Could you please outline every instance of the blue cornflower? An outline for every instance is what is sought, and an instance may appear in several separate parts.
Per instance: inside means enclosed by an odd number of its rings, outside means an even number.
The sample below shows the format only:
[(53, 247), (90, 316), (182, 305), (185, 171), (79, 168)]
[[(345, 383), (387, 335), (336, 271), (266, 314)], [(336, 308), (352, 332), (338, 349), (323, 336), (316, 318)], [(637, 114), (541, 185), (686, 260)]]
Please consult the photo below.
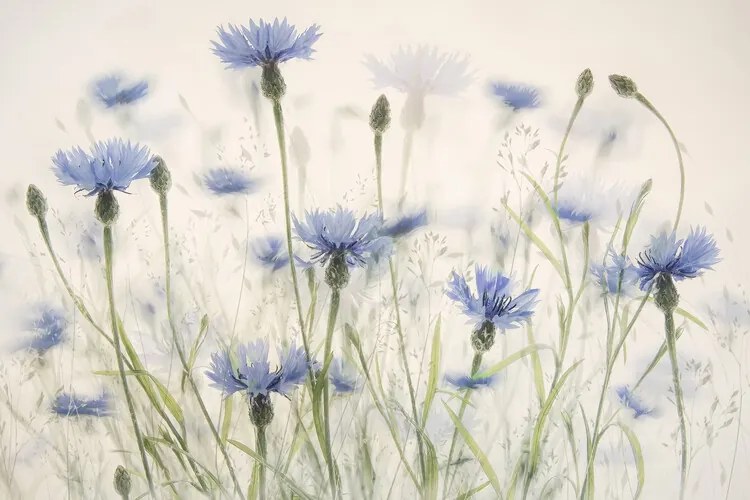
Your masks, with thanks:
[(339, 205), (337, 208), (324, 212), (317, 209), (312, 211), (306, 211), (304, 222), (300, 222), (295, 215), (293, 220), (297, 237), (314, 251), (312, 261), (325, 265), (331, 258), (340, 257), (349, 267), (364, 265), (372, 254), (383, 248), (383, 238), (379, 233), (382, 222), (381, 216), (374, 214), (366, 215), (358, 220), (352, 211), (345, 209)]
[(261, 20), (257, 26), (251, 19), (249, 27), (228, 24), (228, 31), (222, 25), (216, 29), (221, 41), (213, 43), (213, 51), (229, 68), (238, 69), (248, 67), (265, 66), (283, 62), (294, 58), (309, 59), (314, 51), (312, 47), (321, 35), (318, 25), (313, 25), (298, 35), (294, 25), (288, 24), (286, 18), (280, 23), (277, 17), (272, 24)]
[(124, 192), (134, 180), (147, 178), (156, 164), (152, 155), (147, 147), (117, 138), (98, 142), (91, 148), (90, 153), (86, 153), (79, 146), (66, 152), (60, 150), (51, 158), (54, 165), (53, 169), (59, 181), (65, 185), (73, 185), (78, 187), (78, 191), (88, 191), (87, 196), (115, 190)]
[(121, 77), (114, 75), (110, 75), (97, 80), (94, 84), (93, 92), (97, 99), (108, 108), (120, 105), (125, 105), (130, 104), (144, 97), (148, 94), (149, 85), (147, 81), (139, 81), (130, 86), (123, 85)]
[[(596, 284), (606, 293), (617, 294), (619, 285), (621, 294), (629, 295), (635, 287), (639, 277), (637, 269), (631, 262), (627, 256), (617, 254), (611, 247), (607, 254), (608, 265), (596, 264), (592, 265), (590, 270), (595, 279)], [(622, 272), (622, 280), (620, 283), (620, 275)]]
[(486, 377), (480, 377), (458, 374), (446, 374), (444, 378), (451, 385), (458, 389), (476, 389), (485, 387), (489, 387), (495, 383), (498, 378), (494, 375)]
[(343, 361), (341, 358), (337, 358), (332, 361), (330, 368), (329, 379), (334, 388), (337, 393), (351, 393), (357, 390), (360, 386), (358, 375), (354, 369)]
[(280, 238), (276, 236), (271, 236), (264, 238), (259, 238), (254, 241), (252, 248), (255, 257), (258, 262), (274, 271), (284, 268), (289, 262), (288, 254), (284, 248), (285, 242)]
[(654, 410), (653, 408), (646, 407), (642, 401), (633, 394), (627, 386), (621, 386), (616, 389), (616, 393), (621, 404), (627, 408), (633, 411), (634, 419), (645, 415), (649, 415), (653, 414)]
[(501, 100), (507, 106), (515, 112), (525, 109), (533, 109), (539, 107), (541, 103), (540, 99), (539, 90), (531, 86), (519, 84), (512, 84), (501, 82), (492, 82), (491, 87), (492, 93)]
[(59, 393), (56, 397), (51, 406), (51, 411), (56, 414), (62, 416), (90, 416), (103, 417), (112, 415), (112, 410), (110, 396), (104, 392), (100, 396), (91, 398), (79, 397), (69, 393)]
[(68, 323), (62, 312), (56, 309), (46, 306), (41, 308), (41, 311), (38, 317), (29, 322), (28, 326), (28, 330), (33, 332), (33, 336), (23, 341), (18, 349), (27, 349), (36, 351), (39, 355), (43, 355), (51, 348), (59, 344), (65, 339)]
[(593, 218), (594, 214), (590, 211), (575, 206), (559, 203), (556, 209), (557, 214), (559, 218), (574, 224), (581, 224), (589, 221)]
[(406, 235), (419, 228), (427, 225), (427, 215), (425, 210), (420, 211), (415, 213), (404, 215), (394, 219), (386, 220), (383, 224), (379, 234), (395, 239)]
[(245, 194), (254, 191), (256, 187), (256, 182), (244, 171), (239, 169), (221, 168), (217, 168), (209, 171), (204, 177), (204, 184), (212, 193), (218, 196), (237, 194)]
[[(306, 353), (304, 348), (296, 346), (294, 341), (288, 348), (279, 352), (279, 356), (281, 365), (281, 377), (275, 391), (283, 395), (288, 395), (295, 387), (304, 383), (308, 373), (308, 365)], [(314, 371), (318, 369), (318, 363), (314, 361), (310, 367)]]
[(485, 267), (475, 265), (477, 296), (472, 293), (464, 276), (458, 274), (453, 271), (446, 295), (462, 307), (464, 312), (475, 325), (476, 329), (482, 328), (487, 322), (500, 329), (511, 329), (519, 327), (531, 318), (539, 289), (528, 289), (513, 299), (511, 293), (513, 286), (511, 279), (500, 273), (493, 273)]
[(703, 271), (712, 269), (712, 266), (720, 261), (719, 250), (713, 237), (706, 232), (705, 228), (699, 226), (692, 229), (688, 237), (683, 240), (677, 240), (674, 232), (670, 233), (663, 232), (658, 236), (652, 238), (649, 247), (639, 255), (637, 271), (640, 279), (640, 288), (645, 291), (650, 287), (659, 274), (664, 273), (669, 275), (678, 281), (687, 278), (692, 278), (702, 275)]

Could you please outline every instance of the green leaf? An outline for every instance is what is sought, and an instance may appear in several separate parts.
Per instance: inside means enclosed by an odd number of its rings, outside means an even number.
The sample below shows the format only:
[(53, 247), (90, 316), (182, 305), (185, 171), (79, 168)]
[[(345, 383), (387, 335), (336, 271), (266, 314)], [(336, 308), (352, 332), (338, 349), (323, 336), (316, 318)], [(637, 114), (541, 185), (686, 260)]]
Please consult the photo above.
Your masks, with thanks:
[[(164, 404), (170, 412), (182, 426), (184, 423), (184, 415), (180, 406), (165, 386), (154, 376), (145, 370), (125, 370), (124, 373), (127, 376), (143, 376), (147, 377), (155, 384)], [(119, 376), (119, 371), (106, 370), (92, 372), (97, 375), (114, 376)]]
[(652, 182), (650, 178), (643, 184), (638, 196), (632, 205), (623, 235), (622, 246), (623, 244), (623, 252), (626, 252), (630, 241), (631, 236), (641, 212), (646, 198), (650, 191), (652, 186)]
[(458, 495), (457, 500), (468, 500), (481, 491), (491, 484), (488, 480), (480, 485), (472, 489), (462, 493)]
[[(630, 428), (621, 423), (617, 423), (611, 424), (619, 428), (628, 440), (635, 460), (638, 486), (633, 499), (636, 500), (640, 497), (645, 481), (645, 465), (641, 445), (637, 436)], [(606, 429), (606, 427), (602, 432), (602, 434)]]
[(430, 366), (426, 393), (423, 405), (421, 423), (423, 430), (426, 425), (430, 409), (437, 389), (441, 355), (441, 318), (439, 315), (436, 323), (432, 342)]
[(526, 347), (510, 355), (498, 363), (475, 375), (474, 378), (484, 378), (489, 377), (505, 369), (513, 363), (532, 353), (537, 352), (542, 349), (553, 350), (551, 347), (543, 344), (535, 344)]
[[(546, 394), (545, 391), (543, 376), (541, 365), (540, 357), (536, 349), (531, 355), (532, 365), (534, 378), (534, 382), (540, 404), (541, 405), (544, 400)], [(527, 339), (530, 345), (536, 345), (536, 344), (531, 323), (527, 323), (526, 329), (527, 333)]]
[(192, 369), (196, 361), (200, 348), (204, 342), (207, 335), (209, 323), (209, 319), (207, 314), (204, 314), (201, 320), (199, 331), (197, 336), (194, 342), (188, 357), (186, 370), (183, 372), (181, 380), (181, 390), (184, 391), (186, 380), (187, 382), (187, 375)]
[(227, 396), (224, 401), (224, 413), (222, 419), (222, 423), (220, 431), (220, 437), (222, 442), (226, 444), (231, 425), (232, 416), (233, 410), (233, 399), (231, 396)]
[(497, 476), (486, 455), (485, 454), (457, 416), (444, 401), (443, 404), (445, 408), (459, 433), (473, 454), (480, 464), (487, 478), (495, 491), (498, 498), (503, 499), (501, 487)]
[(545, 244), (536, 234), (513, 210), (506, 202), (502, 202), (503, 206), (515, 223), (519, 225), (519, 226), (526, 236), (542, 253), (561, 277), (565, 281), (563, 268), (559, 261)]

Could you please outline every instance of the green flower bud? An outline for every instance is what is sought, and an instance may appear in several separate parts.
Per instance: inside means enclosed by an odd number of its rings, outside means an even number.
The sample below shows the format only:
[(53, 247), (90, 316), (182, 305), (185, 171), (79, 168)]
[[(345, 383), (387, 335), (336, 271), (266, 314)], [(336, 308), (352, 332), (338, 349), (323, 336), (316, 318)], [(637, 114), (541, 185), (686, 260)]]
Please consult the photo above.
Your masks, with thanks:
[(110, 189), (99, 193), (96, 200), (95, 207), (95, 214), (97, 218), (103, 225), (108, 226), (113, 224), (116, 220), (119, 214), (119, 204), (116, 199), (113, 192)]
[(26, 202), (27, 208), (30, 214), (38, 219), (43, 219), (46, 215), (48, 207), (47, 202), (45, 197), (39, 188), (33, 184), (29, 184), (27, 191)]
[(391, 111), (389, 102), (385, 95), (378, 96), (378, 98), (371, 111), (369, 120), (370, 126), (374, 132), (380, 134), (384, 133), (389, 126), (391, 121)]
[(151, 186), (158, 194), (166, 194), (171, 186), (171, 174), (164, 161), (161, 157), (157, 156), (154, 159), (156, 165), (151, 172), (149, 177)]
[(274, 415), (273, 406), (269, 395), (263, 395), (259, 394), (248, 398), (249, 415), (253, 425), (260, 428), (264, 428), (272, 422)]
[(580, 74), (577, 80), (576, 85), (576, 92), (579, 98), (583, 99), (591, 93), (593, 89), (594, 83), (593, 75), (590, 69), (588, 67)]
[(496, 329), (493, 323), (489, 321), (485, 321), (481, 326), (472, 333), (471, 340), (472, 346), (477, 353), (484, 353), (490, 350), (493, 345), (494, 345), (496, 333)]
[(127, 498), (131, 490), (131, 478), (129, 472), (122, 466), (118, 465), (115, 471), (114, 476), (114, 488), (117, 493), (123, 498)]
[(350, 274), (345, 254), (346, 253), (340, 252), (331, 257), (325, 272), (325, 281), (327, 285), (333, 289), (342, 290), (348, 283), (350, 278)]
[(619, 96), (627, 98), (634, 97), (638, 92), (637, 86), (633, 80), (626, 76), (613, 74), (609, 76), (609, 80), (612, 87)]
[(660, 273), (656, 279), (655, 286), (656, 286), (655, 301), (656, 305), (663, 313), (668, 314), (673, 312), (677, 307), (679, 303), (679, 295), (671, 275), (667, 273)]
[(271, 63), (263, 66), (261, 80), (261, 89), (264, 96), (274, 101), (278, 101), (286, 94), (286, 85), (282, 75), (278, 66), (276, 63)]

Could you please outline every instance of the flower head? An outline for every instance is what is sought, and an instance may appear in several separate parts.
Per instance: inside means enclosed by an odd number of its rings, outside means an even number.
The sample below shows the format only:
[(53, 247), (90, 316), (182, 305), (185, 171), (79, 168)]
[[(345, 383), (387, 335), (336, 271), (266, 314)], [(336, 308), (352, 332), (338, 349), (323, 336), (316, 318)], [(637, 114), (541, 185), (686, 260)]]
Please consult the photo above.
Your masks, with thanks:
[(475, 284), (477, 292), (476, 296), (470, 289), (465, 277), (454, 272), (448, 285), (447, 296), (460, 305), (470, 321), (475, 323), (475, 328), (480, 330), (486, 323), (490, 323), (496, 328), (503, 329), (511, 329), (520, 327), (531, 318), (539, 289), (529, 289), (514, 298), (511, 294), (513, 286), (511, 279), (500, 273), (493, 273), (485, 267), (475, 265), (476, 280)]
[(245, 194), (254, 191), (256, 187), (256, 182), (244, 171), (239, 169), (221, 168), (211, 169), (204, 177), (203, 180), (206, 187), (213, 194), (219, 196), (238, 194)]
[(92, 147), (89, 154), (79, 147), (74, 148), (67, 152), (60, 150), (52, 157), (54, 171), (59, 181), (65, 185), (73, 185), (78, 187), (78, 191), (88, 191), (87, 196), (115, 190), (124, 192), (134, 180), (147, 178), (155, 165), (154, 159), (147, 147), (117, 138), (98, 142)]
[(39, 315), (28, 323), (27, 327), (34, 335), (24, 340), (18, 348), (33, 350), (42, 355), (55, 346), (59, 344), (65, 339), (68, 323), (62, 312), (56, 309), (46, 306), (41, 308)]
[(265, 238), (259, 238), (255, 240), (252, 246), (252, 250), (256, 260), (264, 266), (274, 271), (284, 268), (289, 262), (288, 254), (284, 248), (284, 241), (280, 238), (276, 236), (270, 236)]
[(379, 234), (394, 239), (405, 236), (417, 229), (428, 224), (426, 210), (421, 211), (410, 214), (403, 215), (397, 218), (386, 220), (383, 224)]
[(90, 416), (103, 417), (113, 415), (110, 398), (108, 394), (104, 393), (97, 397), (90, 398), (80, 397), (70, 393), (59, 393), (56, 397), (51, 406), (51, 411), (58, 415), (67, 417), (72, 416)]
[(293, 215), (293, 221), (297, 237), (313, 250), (312, 261), (325, 265), (332, 258), (339, 257), (343, 259), (349, 267), (364, 265), (372, 254), (381, 248), (383, 238), (379, 233), (382, 220), (380, 216), (376, 214), (365, 215), (361, 218), (357, 219), (352, 211), (339, 206), (337, 208), (324, 212), (317, 209), (312, 211), (306, 211), (305, 220), (301, 222)]
[(638, 273), (628, 257), (616, 253), (613, 248), (609, 248), (607, 255), (608, 264), (595, 264), (591, 266), (591, 272), (595, 279), (597, 286), (606, 293), (614, 294), (620, 293), (624, 295), (629, 295), (633, 290), (638, 280)]
[(538, 108), (541, 103), (539, 92), (537, 88), (531, 86), (520, 84), (513, 84), (502, 82), (493, 82), (491, 86), (492, 93), (503, 102), (505, 106), (509, 107), (512, 111), (517, 112), (523, 109), (531, 109)]
[[(297, 386), (303, 384), (308, 374), (308, 366), (307, 357), (304, 348), (296, 346), (294, 341), (288, 348), (279, 352), (279, 356), (281, 364), (281, 377), (275, 391), (286, 396)], [(313, 362), (309, 368), (314, 369), (318, 363)]]
[(219, 42), (213, 41), (213, 51), (228, 68), (239, 69), (248, 67), (265, 66), (279, 63), (294, 59), (310, 59), (314, 51), (312, 47), (321, 35), (318, 25), (312, 25), (299, 35), (295, 26), (288, 23), (286, 17), (281, 23), (277, 17), (272, 24), (261, 19), (257, 25), (251, 19), (249, 27), (228, 24), (228, 30), (221, 26), (217, 28)]
[(468, 72), (468, 58), (453, 54), (440, 53), (437, 48), (422, 45), (415, 48), (411, 47), (405, 48), (401, 47), (391, 55), (390, 61), (383, 62), (371, 55), (366, 56), (364, 63), (372, 73), (374, 83), (377, 88), (392, 87), (404, 93), (424, 95), (430, 94), (441, 95), (450, 95), (462, 91), (471, 81), (471, 76)]
[(475, 389), (492, 386), (496, 381), (497, 377), (493, 375), (486, 377), (479, 377), (461, 374), (446, 374), (445, 377), (446, 382), (458, 389)]
[(111, 75), (102, 78), (94, 82), (93, 89), (94, 96), (107, 108), (111, 108), (120, 105), (126, 105), (131, 104), (144, 97), (148, 94), (149, 85), (147, 81), (139, 81), (131, 85), (124, 85), (120, 76), (115, 75)]
[(640, 281), (641, 290), (647, 290), (658, 276), (663, 273), (669, 275), (677, 281), (687, 278), (694, 278), (703, 274), (703, 270), (711, 270), (712, 266), (720, 261), (719, 250), (713, 237), (706, 232), (705, 228), (699, 226), (691, 230), (687, 238), (683, 240), (677, 240), (675, 233), (664, 233), (652, 238), (649, 247), (639, 255), (637, 271)]
[(616, 389), (616, 393), (621, 404), (628, 409), (632, 410), (634, 418), (637, 418), (645, 415), (649, 415), (653, 414), (654, 410), (653, 408), (646, 407), (642, 401), (637, 397), (633, 393), (627, 386), (621, 386)]
[(358, 375), (354, 369), (340, 358), (335, 358), (330, 365), (329, 379), (336, 392), (341, 393), (349, 393), (354, 392), (359, 388), (360, 384)]
[[(558, 218), (572, 226), (581, 225), (587, 222), (593, 226), (606, 224), (616, 217), (617, 210), (622, 205), (627, 206), (632, 196), (630, 192), (618, 185), (606, 185), (602, 180), (595, 177), (573, 176), (566, 179), (558, 191), (557, 202), (555, 208)], [(550, 193), (550, 200), (554, 198)]]

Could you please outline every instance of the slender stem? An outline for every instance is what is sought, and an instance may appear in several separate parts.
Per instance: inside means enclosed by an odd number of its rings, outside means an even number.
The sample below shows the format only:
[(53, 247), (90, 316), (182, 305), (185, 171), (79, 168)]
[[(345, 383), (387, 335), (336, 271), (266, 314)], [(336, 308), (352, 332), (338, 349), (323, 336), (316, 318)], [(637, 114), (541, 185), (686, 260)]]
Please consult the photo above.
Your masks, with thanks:
[[(452, 484), (452, 478), (449, 484), (450, 471), (451, 463), (458, 436), (458, 429), (454, 429), (448, 456), (444, 478), (443, 493), (444, 497), (448, 498), (448, 489)], [(458, 420), (461, 422), (469, 402), (471, 389), (466, 389), (464, 392), (464, 396), (458, 414)], [(477, 373), (481, 365), (483, 354), (478, 352), (476, 352), (473, 357), (470, 375), (473, 376)]]
[(376, 175), (378, 195), (377, 201), (379, 210), (382, 216), (384, 209), (384, 205), (382, 189), (382, 148), (383, 138), (382, 133), (376, 132), (374, 134), (374, 147), (376, 162)]
[(401, 183), (399, 194), (399, 200), (398, 204), (400, 210), (405, 200), (406, 186), (412, 153), (414, 136), (414, 130), (410, 128), (405, 132), (402, 153), (402, 160)]
[(583, 105), (584, 98), (579, 98), (575, 105), (566, 128), (557, 156), (553, 187), (554, 191), (554, 207), (556, 209), (558, 201), (559, 181), (564, 149), (575, 121)]
[(684, 498), (687, 475), (687, 464), (688, 450), (687, 433), (683, 395), (680, 380), (680, 375), (676, 351), (675, 326), (674, 322), (673, 311), (664, 312), (665, 322), (665, 333), (668, 351), (672, 369), (672, 374), (675, 393), (675, 399), (680, 427), (681, 443), (680, 494), (680, 500)]
[(680, 193), (676, 215), (673, 227), (673, 231), (677, 230), (680, 220), (683, 206), (685, 191), (685, 172), (683, 159), (679, 143), (672, 129), (666, 120), (646, 97), (640, 93), (636, 93), (635, 98), (657, 117), (666, 128), (670, 136), (674, 146), (678, 161), (680, 177)]
[[(339, 498), (340, 494), (338, 490), (336, 465), (332, 452), (329, 411), (330, 411), (329, 390), (329, 384), (325, 380), (323, 383), (323, 399), (325, 450), (324, 450), (328, 471), (332, 498)], [(324, 350), (324, 363), (332, 362), (332, 348), (333, 334), (337, 319), (340, 302), (340, 290), (335, 287), (331, 289), (331, 298), (326, 336)]]
[(267, 496), (266, 487), (266, 468), (265, 464), (267, 463), (267, 444), (265, 431), (265, 427), (260, 426), (256, 426), (256, 441), (257, 453), (262, 459), (263, 463), (258, 464), (259, 484), (259, 500), (266, 500)]
[(117, 313), (115, 307), (113, 285), (113, 250), (112, 231), (111, 226), (104, 226), (103, 233), (105, 261), (105, 273), (108, 297), (113, 340), (117, 363), (121, 381), (125, 395), (135, 435), (149, 488), (150, 493), (153, 498), (156, 498), (155, 490), (151, 473), (148, 463), (142, 436), (138, 422), (133, 398), (129, 390), (120, 344), (120, 336), (118, 324)]
[[(241, 486), (236, 475), (231, 459), (203, 400), (190, 370), (184, 350), (175, 325), (172, 307), (171, 274), (171, 266), (168, 213), (168, 202), (166, 193), (159, 193), (162, 224), (164, 253), (167, 315), (173, 339), (183, 370), (183, 375), (187, 379), (199, 405), (200, 409), (225, 460), (237, 494), (240, 499), (244, 497)], [(196, 474), (205, 491), (206, 487), (200, 474)]]
[[(735, 468), (738, 448), (741, 426), (742, 428), (743, 391), (739, 390), (739, 401), (738, 420), (737, 429), (735, 437), (735, 443), (731, 465), (727, 483), (727, 487), (725, 500), (728, 500), (731, 489), (733, 475)], [(742, 364), (735, 358), (738, 366), (739, 376), (738, 378), (741, 384), (742, 378)]]

